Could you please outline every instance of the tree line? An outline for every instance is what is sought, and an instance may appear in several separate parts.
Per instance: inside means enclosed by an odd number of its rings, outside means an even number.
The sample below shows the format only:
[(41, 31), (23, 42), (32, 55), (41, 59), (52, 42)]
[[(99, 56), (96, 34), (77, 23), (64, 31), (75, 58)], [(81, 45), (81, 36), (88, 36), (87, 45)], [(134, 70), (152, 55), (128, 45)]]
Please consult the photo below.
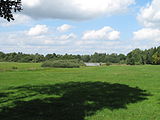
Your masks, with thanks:
[(15, 53), (6, 53), (0, 52), (0, 62), (24, 62), (29, 63), (27, 62), (33, 63), (37, 63), (46, 61), (51, 60), (70, 60), (75, 59), (80, 60), (85, 62), (102, 63), (113, 63), (126, 64), (133, 65), (150, 64), (160, 64), (160, 45), (159, 47), (155, 47), (150, 49), (143, 50), (137, 49), (133, 50), (126, 55), (122, 54), (118, 54), (114, 53), (110, 54), (102, 53), (95, 53), (92, 55), (76, 55), (68, 54), (62, 55), (54, 53), (52, 54), (42, 55), (37, 53), (35, 54), (25, 54), (21, 52)]
[(136, 49), (127, 54), (127, 56), (126, 63), (132, 65), (148, 64), (160, 64), (160, 45), (159, 47), (155, 47), (147, 50), (148, 49), (144, 50)]

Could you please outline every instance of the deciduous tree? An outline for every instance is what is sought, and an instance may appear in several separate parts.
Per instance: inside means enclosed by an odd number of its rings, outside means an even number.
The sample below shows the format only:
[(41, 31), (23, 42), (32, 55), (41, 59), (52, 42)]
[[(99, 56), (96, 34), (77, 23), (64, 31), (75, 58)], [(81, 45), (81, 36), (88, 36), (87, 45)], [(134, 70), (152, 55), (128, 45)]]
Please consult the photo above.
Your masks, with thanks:
[(22, 9), (22, 7), (21, 0), (0, 0), (0, 17), (2, 17), (7, 20), (9, 21), (14, 20), (13, 12), (15, 12), (19, 11), (19, 13)]

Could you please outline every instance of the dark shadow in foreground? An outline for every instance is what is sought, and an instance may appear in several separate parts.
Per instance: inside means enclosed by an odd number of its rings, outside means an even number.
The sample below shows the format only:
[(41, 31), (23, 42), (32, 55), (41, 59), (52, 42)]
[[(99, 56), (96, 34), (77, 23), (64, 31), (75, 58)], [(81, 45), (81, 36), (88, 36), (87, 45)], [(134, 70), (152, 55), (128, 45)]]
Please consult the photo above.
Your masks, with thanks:
[(9, 96), (5, 93), (0, 93), (0, 98), (5, 97)]
[[(14, 88), (11, 89), (23, 92), (21, 91), (28, 93), (33, 93), (36, 95), (34, 96), (41, 95), (45, 96), (47, 97), (32, 99), (33, 100), (23, 101), (22, 99), (18, 99), (14, 100), (15, 106), (11, 108), (8, 107), (4, 108), (0, 111), (0, 119), (3, 120), (84, 120), (86, 116), (89, 116), (94, 114), (97, 110), (101, 110), (105, 108), (112, 110), (124, 108), (124, 109), (127, 108), (127, 104), (134, 103), (147, 99), (147, 96), (150, 96), (145, 91), (138, 88), (134, 88), (127, 85), (119, 84), (112, 84), (104, 82), (68, 82), (70, 83), (57, 84), (53, 85), (33, 86), (25, 86)], [(34, 95), (30, 96), (26, 96), (26, 98), (30, 98)]]

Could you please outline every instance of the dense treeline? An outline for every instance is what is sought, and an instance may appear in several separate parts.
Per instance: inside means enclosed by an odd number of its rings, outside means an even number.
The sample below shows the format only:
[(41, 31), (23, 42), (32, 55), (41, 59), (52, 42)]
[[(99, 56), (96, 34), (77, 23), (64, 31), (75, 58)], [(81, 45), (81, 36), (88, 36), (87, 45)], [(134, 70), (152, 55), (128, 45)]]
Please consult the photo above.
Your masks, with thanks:
[(54, 54), (47, 54), (46, 56), (38, 54), (39, 53), (33, 54), (29, 54), (19, 53), (21, 52), (17, 53), (8, 53), (6, 54), (2, 52), (0, 52), (0, 61), (3, 62), (31, 62), (35, 63), (42, 62), (50, 60), (67, 60), (76, 59), (81, 60), (85, 62), (95, 62), (112, 63), (116, 63), (125, 62), (126, 58), (126, 56), (122, 54), (110, 54), (100, 53), (96, 53), (92, 55), (75, 55), (69, 54), (61, 55), (53, 53)]
[(147, 50), (143, 50), (145, 51), (138, 49), (136, 49), (127, 54), (127, 58), (126, 63), (132, 65), (147, 64), (160, 64), (160, 45), (159, 47), (155, 47)]
[(36, 62), (34, 63), (42, 62), (50, 60), (67, 60), (76, 59), (81, 60), (85, 62), (94, 62), (111, 63), (129, 64), (132, 65), (149, 64), (160, 64), (160, 45), (159, 47), (155, 47), (147, 50), (144, 50), (136, 49), (132, 51), (126, 55), (122, 54), (118, 54), (112, 53), (114, 54), (99, 53), (95, 53), (92, 55), (75, 55), (69, 54), (61, 55), (53, 53), (54, 54), (50, 54), (44, 55), (46, 56), (37, 53), (35, 54), (25, 54), (20, 52), (16, 53), (8, 53), (6, 54), (2, 52), (0, 52), (0, 61), (3, 62)]

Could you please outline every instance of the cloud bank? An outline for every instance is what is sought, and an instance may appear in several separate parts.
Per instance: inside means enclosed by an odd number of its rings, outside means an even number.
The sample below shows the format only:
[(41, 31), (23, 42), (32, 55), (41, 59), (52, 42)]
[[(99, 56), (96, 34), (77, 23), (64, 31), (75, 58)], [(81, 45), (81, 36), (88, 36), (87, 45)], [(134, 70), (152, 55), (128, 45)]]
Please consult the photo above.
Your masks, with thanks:
[[(120, 43), (118, 39), (120, 38), (120, 32), (119, 32), (108, 26), (104, 26), (104, 27), (98, 30), (90, 30), (79, 35), (74, 33), (68, 33), (64, 34), (63, 32), (59, 31), (56, 30), (58, 29), (53, 29), (44, 24), (37, 24), (23, 31), (8, 32), (0, 33), (1, 37), (0, 41), (1, 45), (0, 46), (1, 50), (6, 52), (21, 51), (25, 51), (25, 53), (28, 49), (32, 49), (28, 52), (32, 53), (38, 51), (38, 53), (50, 52), (65, 53), (63, 52), (72, 53), (92, 53), (96, 51), (99, 52), (105, 52), (107, 48), (108, 49), (113, 49), (114, 47), (119, 45)], [(67, 26), (71, 26), (73, 25), (69, 25)], [(60, 27), (63, 26), (62, 24)]]
[(23, 9), (23, 13), (34, 18), (43, 18), (61, 19), (78, 20), (82, 20), (91, 19), (101, 15), (110, 15), (122, 12), (126, 10), (129, 6), (135, 3), (135, 0), (22, 0), (24, 11)]

